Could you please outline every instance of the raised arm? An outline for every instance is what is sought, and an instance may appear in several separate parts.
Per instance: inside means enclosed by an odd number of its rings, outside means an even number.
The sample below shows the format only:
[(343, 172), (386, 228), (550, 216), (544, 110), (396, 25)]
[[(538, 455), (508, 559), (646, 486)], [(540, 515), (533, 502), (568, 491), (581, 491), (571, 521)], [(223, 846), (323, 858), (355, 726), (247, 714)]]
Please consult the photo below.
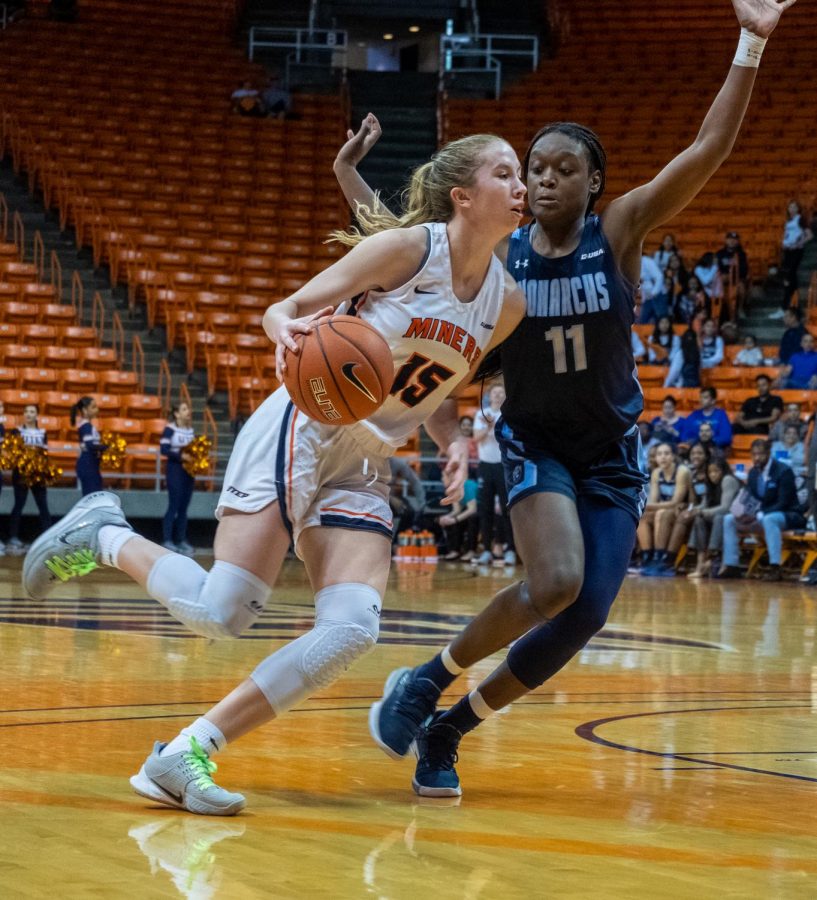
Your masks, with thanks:
[(605, 230), (616, 254), (629, 278), (638, 273), (643, 240), (650, 231), (672, 218), (691, 202), (730, 154), (743, 120), (753, 88), (762, 50), (784, 11), (797, 0), (731, 0), (742, 30), (737, 52), (725, 82), (710, 108), (693, 144), (671, 161), (654, 179), (612, 202), (604, 212)]
[(382, 131), (378, 120), (372, 113), (368, 113), (357, 132), (347, 130), (347, 142), (341, 147), (333, 164), (333, 170), (346, 200), (354, 211), (357, 204), (372, 206), (374, 199), (374, 192), (357, 171), (357, 167), (380, 138)]

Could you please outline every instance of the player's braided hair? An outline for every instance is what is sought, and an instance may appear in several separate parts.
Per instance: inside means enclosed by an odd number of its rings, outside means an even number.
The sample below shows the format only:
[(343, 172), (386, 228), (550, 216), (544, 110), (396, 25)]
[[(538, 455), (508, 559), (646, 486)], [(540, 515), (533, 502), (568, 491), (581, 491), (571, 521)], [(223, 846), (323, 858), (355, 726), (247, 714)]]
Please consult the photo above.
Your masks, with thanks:
[(447, 222), (452, 218), (454, 210), (450, 194), (453, 187), (467, 187), (473, 184), (476, 171), (482, 163), (486, 149), (494, 143), (505, 141), (493, 134), (475, 134), (446, 144), (426, 163), (414, 170), (408, 186), (402, 196), (403, 214), (398, 217), (389, 211), (376, 193), (372, 207), (356, 203), (355, 215), (359, 225), (343, 231), (333, 231), (329, 239), (353, 247), (367, 236), (380, 231), (397, 228), (405, 228), (428, 222)]
[(530, 157), (534, 147), (543, 136), (550, 133), (561, 133), (582, 144), (588, 157), (590, 172), (600, 171), (600, 186), (598, 191), (590, 196), (586, 213), (592, 212), (595, 204), (604, 192), (606, 181), (606, 171), (607, 157), (606, 152), (598, 136), (592, 129), (574, 122), (554, 122), (546, 125), (537, 132), (531, 141), (526, 151), (522, 165), (523, 178), (527, 179)]

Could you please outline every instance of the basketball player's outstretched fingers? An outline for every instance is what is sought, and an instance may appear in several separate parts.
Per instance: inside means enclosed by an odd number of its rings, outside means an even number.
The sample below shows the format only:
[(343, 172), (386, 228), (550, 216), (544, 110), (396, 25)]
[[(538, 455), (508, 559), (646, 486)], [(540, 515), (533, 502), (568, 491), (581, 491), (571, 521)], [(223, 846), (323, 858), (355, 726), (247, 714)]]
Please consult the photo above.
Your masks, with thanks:
[(796, 2), (796, 0), (732, 0), (734, 9), (741, 26), (761, 38), (768, 38), (775, 28), (782, 13)]

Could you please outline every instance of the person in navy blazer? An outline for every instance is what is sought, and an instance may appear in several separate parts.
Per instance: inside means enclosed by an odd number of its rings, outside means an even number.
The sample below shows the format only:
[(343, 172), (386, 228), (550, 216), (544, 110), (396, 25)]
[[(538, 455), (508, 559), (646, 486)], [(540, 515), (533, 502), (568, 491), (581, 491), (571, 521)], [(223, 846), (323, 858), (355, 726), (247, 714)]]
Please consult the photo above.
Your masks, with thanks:
[(735, 502), (743, 509), (734, 507), (724, 518), (723, 565), (718, 577), (735, 577), (739, 575), (739, 533), (755, 532), (764, 534), (771, 569), (766, 576), (766, 580), (781, 581), (780, 567), (782, 548), (782, 534), (784, 530), (803, 528), (806, 522), (798, 500), (793, 469), (783, 463), (771, 458), (769, 441), (758, 438), (751, 446), (753, 466), (748, 475), (746, 487)]

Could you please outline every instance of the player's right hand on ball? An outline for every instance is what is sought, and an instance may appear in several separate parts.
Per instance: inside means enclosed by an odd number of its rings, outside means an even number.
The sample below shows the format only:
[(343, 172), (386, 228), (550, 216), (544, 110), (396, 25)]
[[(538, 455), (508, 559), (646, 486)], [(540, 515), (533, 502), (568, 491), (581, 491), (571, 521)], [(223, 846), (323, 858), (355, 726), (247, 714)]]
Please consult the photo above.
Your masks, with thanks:
[(287, 349), (296, 355), (299, 351), (298, 345), (294, 339), (295, 334), (308, 334), (314, 329), (314, 325), (321, 319), (332, 315), (334, 311), (333, 306), (328, 306), (311, 315), (293, 319), (284, 319), (278, 324), (273, 338), (276, 344), (276, 377), (279, 382), (283, 382), (283, 375), (286, 370), (285, 354)]

